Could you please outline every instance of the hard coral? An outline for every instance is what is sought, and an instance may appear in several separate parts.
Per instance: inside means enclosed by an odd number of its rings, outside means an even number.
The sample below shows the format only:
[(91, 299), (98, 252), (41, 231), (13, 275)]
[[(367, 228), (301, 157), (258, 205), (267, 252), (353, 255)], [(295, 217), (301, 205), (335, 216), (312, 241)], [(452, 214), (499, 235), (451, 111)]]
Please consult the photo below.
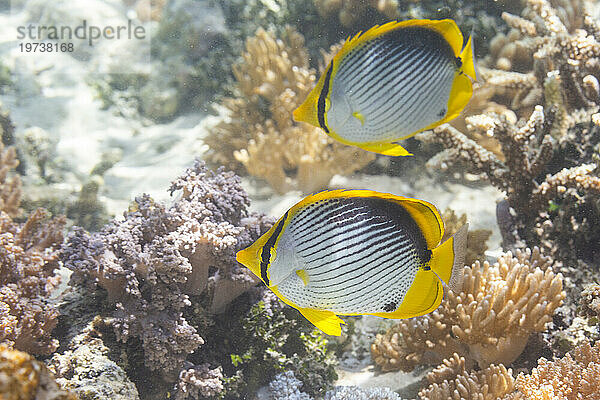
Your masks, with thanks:
[(558, 399), (572, 400), (581, 399), (596, 400), (600, 399), (600, 353), (600, 341), (593, 348), (588, 342), (577, 347), (561, 359), (554, 361), (549, 361), (542, 357), (538, 362), (538, 366), (532, 370), (531, 375), (520, 374), (517, 378), (516, 383), (517, 392), (504, 397), (504, 400), (522, 400), (527, 399), (531, 400)]
[(2, 343), (0, 346), (0, 399), (5, 400), (20, 400), (24, 399), (37, 400), (75, 400), (78, 398), (74, 394), (61, 390), (44, 364), (35, 360), (32, 356), (24, 352), (10, 349), (6, 344)]
[(0, 317), (0, 341), (6, 341), (15, 348), (35, 354), (49, 354), (57, 348), (58, 342), (50, 336), (55, 325), (58, 312), (48, 305), (47, 297), (59, 281), (59, 277), (54, 273), (58, 265), (58, 248), (62, 242), (62, 230), (65, 224), (64, 217), (49, 219), (48, 213), (41, 209), (37, 209), (24, 224), (14, 223), (6, 213), (0, 211), (0, 308), (3, 312)]
[(101, 232), (90, 235), (81, 229), (74, 229), (62, 251), (64, 265), (73, 270), (72, 283), (94, 282), (107, 291), (109, 301), (116, 306), (113, 324), (118, 339), (124, 342), (136, 337), (141, 340), (147, 368), (164, 372), (168, 380), (175, 378), (187, 356), (198, 348), (204, 341), (183, 316), (183, 311), (191, 305), (190, 295), (204, 295), (209, 313), (221, 312), (225, 306), (246, 289), (254, 285), (255, 281), (249, 272), (235, 261), (235, 253), (248, 245), (272, 225), (271, 219), (248, 213), (249, 200), (236, 175), (221, 169), (215, 173), (207, 169), (202, 162), (197, 161), (185, 174), (172, 183), (171, 192), (180, 192), (180, 197), (169, 207), (156, 203), (147, 195), (139, 197), (121, 221), (116, 220), (107, 225)]
[(288, 27), (284, 40), (277, 39), (262, 29), (258, 30), (255, 37), (247, 39), (243, 62), (233, 67), (233, 71), (237, 81), (238, 97), (225, 99), (223, 103), (228, 115), (225, 120), (215, 126), (205, 139), (211, 150), (208, 157), (213, 163), (239, 169), (242, 164), (251, 175), (265, 179), (277, 192), (282, 193), (295, 188), (309, 193), (326, 187), (334, 174), (347, 174), (359, 169), (374, 159), (374, 155), (336, 142), (319, 129), (304, 123), (296, 123), (291, 119), (292, 112), (304, 100), (316, 81), (315, 71), (309, 67), (309, 60), (302, 35)]
[(516, 359), (523, 350), (531, 333), (543, 331), (551, 320), (555, 310), (563, 301), (565, 294), (562, 290), (562, 276), (553, 272), (548, 258), (541, 255), (538, 249), (517, 252), (514, 257), (510, 251), (501, 256), (495, 264), (475, 262), (471, 267), (465, 267), (465, 275), (461, 293), (447, 291), (441, 306), (435, 311), (427, 315), (399, 322), (384, 335), (378, 335), (371, 348), (373, 360), (385, 370), (412, 370), (416, 365), (424, 363), (435, 364), (455, 353), (465, 357), (469, 367), (476, 361), (480, 368), (499, 363), (507, 365)]
[(446, 400), (450, 399), (455, 400), (469, 399), (478, 400), (495, 400), (502, 396), (514, 391), (514, 380), (511, 369), (507, 369), (501, 364), (496, 366), (492, 364), (484, 369), (477, 371), (467, 371), (465, 367), (465, 359), (455, 353), (448, 359), (443, 360), (442, 364), (427, 375), (427, 379), (430, 386), (420, 391), (419, 394), (420, 398), (427, 400)]
[[(482, 257), (487, 249), (486, 242), (492, 234), (492, 230), (480, 229), (475, 230), (469, 230), (467, 238), (467, 248), (464, 263), (468, 265), (473, 263), (478, 259)], [(442, 217), (444, 224), (444, 235), (442, 238), (441, 242), (445, 241), (456, 233), (461, 227), (467, 223), (467, 216), (463, 213), (459, 218), (452, 209), (448, 208), (443, 212)]]

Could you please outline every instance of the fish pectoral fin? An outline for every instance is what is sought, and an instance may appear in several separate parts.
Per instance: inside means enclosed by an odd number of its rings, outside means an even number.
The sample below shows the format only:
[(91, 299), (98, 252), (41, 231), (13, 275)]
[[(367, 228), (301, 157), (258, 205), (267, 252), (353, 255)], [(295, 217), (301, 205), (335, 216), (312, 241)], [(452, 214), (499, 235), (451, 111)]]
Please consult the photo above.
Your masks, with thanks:
[(353, 118), (354, 117), (360, 121), (362, 126), (364, 126), (365, 122), (365, 118), (363, 114), (357, 111), (356, 111), (352, 113)]
[(392, 156), (409, 156), (414, 155), (409, 152), (400, 145), (396, 143), (377, 143), (375, 144), (362, 144), (358, 145), (365, 150), (385, 155)]
[(329, 335), (337, 336), (341, 336), (341, 324), (345, 324), (345, 322), (337, 316), (334, 312), (325, 310), (320, 310), (309, 308), (298, 308), (301, 314), (310, 322), (325, 333)]
[(304, 286), (308, 285), (309, 281), (309, 277), (307, 271), (304, 269), (300, 269), (302, 270), (296, 270), (296, 274), (301, 278), (304, 284)]

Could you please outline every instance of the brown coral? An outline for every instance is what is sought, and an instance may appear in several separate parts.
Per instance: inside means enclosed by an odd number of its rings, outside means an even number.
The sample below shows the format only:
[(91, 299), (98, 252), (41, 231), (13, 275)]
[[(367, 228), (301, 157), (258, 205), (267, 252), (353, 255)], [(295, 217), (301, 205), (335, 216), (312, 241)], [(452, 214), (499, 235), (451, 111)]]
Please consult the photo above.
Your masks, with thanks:
[(0, 341), (4, 341), (21, 350), (36, 354), (48, 354), (55, 350), (58, 344), (51, 336), (51, 332), (55, 325), (58, 312), (47, 304), (47, 297), (60, 279), (55, 274), (55, 270), (58, 266), (58, 248), (62, 242), (62, 230), (65, 224), (64, 217), (49, 219), (48, 213), (41, 209), (37, 209), (24, 224), (14, 223), (6, 213), (0, 213), (0, 307), (3, 311), (0, 321)]
[(0, 400), (76, 400), (77, 398), (74, 394), (61, 390), (43, 363), (37, 361), (29, 354), (16, 350), (12, 350), (5, 344), (0, 344)]
[(455, 353), (448, 359), (443, 360), (442, 364), (427, 375), (427, 380), (430, 386), (420, 391), (419, 396), (425, 400), (461, 400), (465, 399), (480, 400), (495, 400), (505, 395), (514, 391), (514, 384), (515, 380), (512, 374), (512, 370), (508, 369), (503, 365), (493, 365), (481, 370), (468, 372), (465, 367), (465, 359)]
[(554, 399), (577, 400), (600, 400), (600, 394), (600, 341), (593, 348), (588, 341), (570, 352), (564, 357), (555, 361), (549, 361), (542, 357), (538, 362), (538, 366), (534, 368), (530, 375), (521, 374), (517, 377), (516, 384), (517, 392), (504, 397), (505, 400), (537, 400)]
[(469, 368), (475, 361), (482, 369), (493, 363), (507, 365), (516, 359), (523, 350), (531, 333), (543, 331), (557, 308), (563, 301), (565, 294), (562, 290), (562, 276), (553, 272), (548, 258), (541, 255), (538, 249), (517, 252), (514, 257), (511, 252), (502, 255), (494, 265), (476, 262), (470, 267), (466, 267), (462, 291), (458, 293), (447, 291), (441, 306), (434, 312), (424, 316), (400, 321), (384, 335), (378, 335), (371, 347), (372, 357), (384, 370), (412, 370), (417, 364), (428, 363), (434, 365), (455, 352), (465, 357)]
[(316, 82), (315, 71), (309, 67), (309, 59), (302, 36), (289, 27), (283, 40), (275, 39), (272, 34), (260, 29), (254, 37), (247, 39), (243, 62), (232, 68), (237, 81), (238, 96), (224, 100), (223, 105), (228, 115), (225, 120), (213, 127), (204, 141), (211, 149), (207, 158), (214, 163), (238, 170), (241, 164), (251, 175), (265, 179), (279, 194), (295, 188), (308, 192), (312, 192), (326, 187), (333, 174), (347, 174), (359, 169), (375, 158), (373, 154), (336, 142), (319, 129), (304, 123), (296, 123), (291, 119), (292, 112), (303, 101)]

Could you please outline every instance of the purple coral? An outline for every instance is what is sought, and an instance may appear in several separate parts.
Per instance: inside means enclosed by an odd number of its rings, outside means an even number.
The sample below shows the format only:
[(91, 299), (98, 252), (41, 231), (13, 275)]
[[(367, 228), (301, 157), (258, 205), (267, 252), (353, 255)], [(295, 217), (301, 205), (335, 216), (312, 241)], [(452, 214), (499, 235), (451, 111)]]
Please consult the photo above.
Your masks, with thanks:
[(151, 369), (162, 371), (168, 379), (176, 377), (188, 355), (196, 350), (204, 341), (184, 317), (183, 310), (191, 305), (189, 296), (202, 294), (208, 298), (208, 312), (220, 312), (236, 297), (256, 283), (250, 274), (235, 261), (235, 252), (247, 246), (273, 224), (272, 220), (263, 216), (248, 214), (249, 200), (238, 177), (230, 172), (208, 170), (202, 161), (197, 162), (173, 183), (169, 192), (181, 191), (180, 197), (169, 207), (156, 203), (147, 195), (139, 196), (122, 221), (114, 220), (100, 232), (91, 235), (81, 229), (74, 229), (63, 248), (62, 256), (65, 266), (73, 270), (73, 282), (94, 282), (107, 291), (109, 301), (116, 306), (113, 324), (118, 339), (124, 342), (131, 338), (139, 338), (144, 349), (145, 365)]
[(51, 332), (57, 323), (58, 311), (48, 306), (47, 299), (51, 291), (59, 283), (59, 277), (54, 273), (58, 265), (58, 248), (63, 240), (62, 231), (65, 221), (64, 217), (49, 219), (46, 211), (39, 209), (32, 213), (24, 224), (15, 224), (5, 212), (0, 213), (0, 342), (7, 342), (14, 348), (34, 354), (50, 354), (57, 348), (58, 342), (51, 337)]

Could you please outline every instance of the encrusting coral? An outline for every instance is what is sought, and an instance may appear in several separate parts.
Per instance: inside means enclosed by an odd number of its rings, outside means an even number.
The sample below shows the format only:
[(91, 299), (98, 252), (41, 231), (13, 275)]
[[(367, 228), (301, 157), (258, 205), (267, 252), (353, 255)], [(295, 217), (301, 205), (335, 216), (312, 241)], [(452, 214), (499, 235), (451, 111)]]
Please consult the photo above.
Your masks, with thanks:
[(549, 361), (544, 358), (538, 359), (538, 366), (534, 368), (530, 375), (521, 374), (517, 377), (515, 385), (518, 392), (504, 396), (503, 400), (538, 400), (553, 399), (576, 400), (582, 399), (591, 400), (600, 400), (600, 341), (593, 346), (587, 342), (574, 349), (561, 359)]
[(433, 312), (424, 316), (400, 321), (383, 335), (378, 335), (371, 347), (372, 359), (385, 370), (411, 370), (418, 364), (435, 364), (455, 353), (465, 358), (469, 369), (475, 361), (481, 369), (493, 364), (510, 364), (520, 355), (532, 333), (543, 331), (564, 298), (566, 293), (562, 290), (562, 276), (552, 271), (550, 259), (541, 255), (537, 248), (532, 250), (518, 251), (514, 254), (508, 252), (499, 257), (495, 264), (491, 265), (486, 261), (482, 265), (477, 261), (470, 267), (465, 267), (463, 285), (460, 293), (446, 291), (441, 306)]
[(430, 386), (419, 392), (420, 398), (426, 400), (460, 400), (464, 399), (495, 400), (514, 391), (514, 379), (511, 368), (507, 370), (504, 365), (491, 365), (481, 370), (468, 372), (465, 367), (465, 359), (455, 353), (448, 359), (444, 359), (442, 364), (426, 375)]
[(183, 316), (184, 309), (191, 305), (190, 296), (203, 295), (207, 297), (207, 311), (211, 313), (221, 312), (228, 303), (256, 282), (251, 273), (235, 261), (236, 252), (250, 244), (272, 225), (272, 219), (248, 213), (249, 199), (240, 184), (240, 179), (232, 173), (219, 170), (215, 173), (207, 169), (202, 162), (197, 161), (184, 175), (174, 181), (170, 189), (171, 193), (180, 192), (180, 197), (169, 207), (156, 203), (147, 195), (138, 197), (122, 221), (116, 220), (108, 224), (101, 232), (91, 235), (81, 229), (74, 229), (63, 247), (61, 257), (66, 267), (73, 270), (72, 283), (94, 283), (105, 289), (110, 303), (116, 306), (112, 323), (118, 339), (125, 343), (131, 338), (140, 338), (146, 366), (172, 377), (180, 371), (187, 356), (198, 348), (204, 341)]
[(204, 142), (211, 148), (206, 158), (216, 164), (239, 170), (241, 165), (252, 175), (266, 180), (280, 194), (295, 188), (308, 193), (325, 188), (334, 174), (348, 174), (361, 168), (374, 159), (374, 155), (335, 141), (319, 129), (304, 123), (293, 122), (292, 112), (305, 98), (316, 82), (315, 71), (309, 67), (309, 60), (302, 35), (288, 27), (284, 39), (277, 39), (269, 32), (259, 29), (254, 37), (248, 38), (242, 62), (232, 68), (237, 82), (237, 97), (224, 99), (223, 106), (228, 114), (224, 120), (211, 129)]
[(0, 346), (0, 399), (5, 400), (76, 400), (77, 396), (61, 389), (57, 384), (45, 365), (30, 355), (24, 352), (10, 349), (11, 348), (3, 343)]

